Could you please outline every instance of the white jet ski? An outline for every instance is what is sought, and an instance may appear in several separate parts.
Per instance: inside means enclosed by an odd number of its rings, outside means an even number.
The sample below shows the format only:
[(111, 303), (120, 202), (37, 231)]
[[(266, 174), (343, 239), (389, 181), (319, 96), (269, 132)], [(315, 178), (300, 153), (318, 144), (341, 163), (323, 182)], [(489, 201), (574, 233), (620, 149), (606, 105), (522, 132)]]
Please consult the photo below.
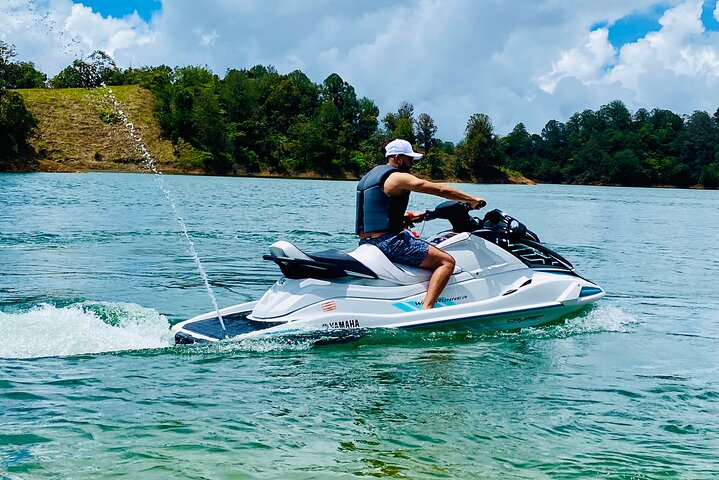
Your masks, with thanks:
[(262, 258), (276, 262), (284, 275), (258, 300), (221, 309), (207, 313), (182, 322), (173, 327), (177, 344), (215, 342), (223, 339), (270, 334), (296, 334), (311, 331), (327, 331), (376, 328), (421, 328), (490, 331), (514, 329), (543, 325), (579, 311), (599, 300), (605, 293), (602, 288), (579, 275), (570, 262), (540, 243), (539, 238), (521, 223), (499, 210), (490, 211), (481, 219), (471, 217), (465, 204), (448, 201), (410, 220), (411, 226), (421, 221), (443, 218), (450, 221), (452, 229), (433, 236), (426, 241), (453, 256), (456, 262), (454, 274), (432, 310), (421, 310), (431, 271), (392, 263), (376, 246), (365, 244), (350, 252), (328, 250), (315, 253), (305, 253), (289, 242), (279, 241), (270, 246), (270, 253)]

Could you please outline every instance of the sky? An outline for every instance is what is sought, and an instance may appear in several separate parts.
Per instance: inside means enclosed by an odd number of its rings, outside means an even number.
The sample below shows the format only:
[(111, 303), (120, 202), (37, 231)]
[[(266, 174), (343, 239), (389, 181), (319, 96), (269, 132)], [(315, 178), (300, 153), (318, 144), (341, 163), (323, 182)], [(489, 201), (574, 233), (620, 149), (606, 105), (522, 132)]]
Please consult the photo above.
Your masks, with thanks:
[(415, 114), (427, 113), (437, 122), (439, 138), (455, 142), (462, 139), (468, 118), (477, 112), (489, 115), (498, 134), (505, 135), (521, 121), (531, 133), (538, 133), (550, 119), (566, 122), (573, 113), (621, 99), (631, 110), (665, 108), (684, 115), (700, 109), (712, 114), (719, 106), (719, 8), (716, 0), (533, 0), (235, 0), (0, 0), (0, 39), (15, 46), (18, 60), (32, 61), (51, 77), (74, 60), (99, 49), (113, 56), (120, 67), (152, 65), (206, 65), (222, 78), (228, 68), (249, 68), (257, 64), (272, 65), (282, 74), (299, 69), (317, 84), (335, 72), (354, 87), (358, 95), (373, 99), (383, 115), (408, 100), (415, 106)]

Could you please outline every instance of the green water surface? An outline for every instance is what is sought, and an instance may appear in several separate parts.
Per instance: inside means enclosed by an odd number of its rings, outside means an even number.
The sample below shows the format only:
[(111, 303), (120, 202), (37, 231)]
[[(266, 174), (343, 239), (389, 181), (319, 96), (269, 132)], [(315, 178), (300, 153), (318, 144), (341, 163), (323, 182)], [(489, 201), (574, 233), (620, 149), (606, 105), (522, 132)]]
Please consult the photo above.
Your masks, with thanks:
[[(169, 325), (213, 308), (169, 206), (150, 175), (91, 173), (83, 174), (0, 174), (0, 478), (406, 478), (682, 478), (719, 478), (719, 254), (719, 193), (714, 191), (537, 185), (533, 186), (461, 185), (462, 189), (487, 199), (490, 208), (501, 208), (524, 223), (609, 294), (588, 314), (542, 328), (492, 334), (378, 330), (350, 343), (319, 345), (310, 340), (276, 338), (202, 346), (173, 347)], [(354, 182), (172, 176), (165, 178), (199, 252), (221, 307), (258, 298), (280, 275), (276, 266), (260, 259), (274, 240), (286, 239), (307, 250), (354, 247)], [(410, 207), (420, 211), (437, 203), (431, 196), (414, 195)], [(438, 222), (425, 226), (424, 236), (447, 227)]]

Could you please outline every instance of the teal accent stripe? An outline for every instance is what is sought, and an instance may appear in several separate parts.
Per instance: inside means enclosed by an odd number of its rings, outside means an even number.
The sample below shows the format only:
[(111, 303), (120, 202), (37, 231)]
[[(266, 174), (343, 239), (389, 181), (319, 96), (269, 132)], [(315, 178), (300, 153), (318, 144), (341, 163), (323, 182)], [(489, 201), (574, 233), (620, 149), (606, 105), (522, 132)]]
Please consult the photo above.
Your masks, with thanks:
[[(408, 302), (403, 302), (395, 303), (392, 305), (403, 311), (408, 312), (416, 311), (421, 309), (423, 305), (418, 305), (416, 301), (410, 301)], [(435, 308), (439, 307), (443, 307), (456, 305), (455, 302), (447, 299), (443, 300), (440, 297), (435, 304)]]
[(453, 301), (448, 300), (444, 301), (439, 300), (435, 303), (435, 307), (452, 306), (457, 304)]
[(411, 301), (406, 303), (396, 303), (392, 305), (396, 307), (403, 311), (407, 312), (411, 312), (417, 310), (417, 308), (413, 308)]

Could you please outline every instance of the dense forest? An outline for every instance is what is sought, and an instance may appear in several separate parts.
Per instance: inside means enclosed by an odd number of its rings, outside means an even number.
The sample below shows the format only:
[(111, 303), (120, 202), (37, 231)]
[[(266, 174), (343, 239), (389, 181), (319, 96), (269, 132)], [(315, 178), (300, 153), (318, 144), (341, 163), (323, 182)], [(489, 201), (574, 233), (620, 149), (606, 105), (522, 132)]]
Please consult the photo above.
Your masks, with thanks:
[(437, 138), (437, 124), (427, 112), (416, 115), (411, 101), (402, 102), (396, 111), (380, 116), (379, 108), (370, 98), (358, 97), (353, 86), (334, 73), (317, 85), (299, 70), (282, 75), (271, 66), (257, 66), (247, 69), (229, 69), (222, 78), (205, 67), (191, 66), (172, 68), (165, 66), (119, 69), (108, 55), (98, 51), (83, 59), (77, 59), (50, 80), (30, 62), (16, 62), (14, 47), (0, 41), (0, 169), (33, 169), (34, 153), (29, 143), (38, 123), (14, 88), (95, 88), (116, 85), (141, 85), (154, 93), (157, 119), (164, 135), (175, 144), (184, 164), (214, 174), (243, 174), (315, 175), (338, 178), (357, 177), (383, 160), (382, 147), (389, 139), (404, 138), (426, 155), (417, 167), (418, 173), (432, 178), (478, 181), (503, 181), (512, 170), (540, 182), (594, 184), (697, 186), (716, 189), (719, 183), (719, 108), (711, 115), (701, 110), (685, 116), (661, 109), (631, 111), (618, 99), (594, 111), (589, 109), (573, 114), (566, 123), (551, 119), (539, 134), (531, 134), (521, 122), (506, 137), (497, 134), (489, 116), (480, 112), (469, 117), (462, 141), (455, 144)]

